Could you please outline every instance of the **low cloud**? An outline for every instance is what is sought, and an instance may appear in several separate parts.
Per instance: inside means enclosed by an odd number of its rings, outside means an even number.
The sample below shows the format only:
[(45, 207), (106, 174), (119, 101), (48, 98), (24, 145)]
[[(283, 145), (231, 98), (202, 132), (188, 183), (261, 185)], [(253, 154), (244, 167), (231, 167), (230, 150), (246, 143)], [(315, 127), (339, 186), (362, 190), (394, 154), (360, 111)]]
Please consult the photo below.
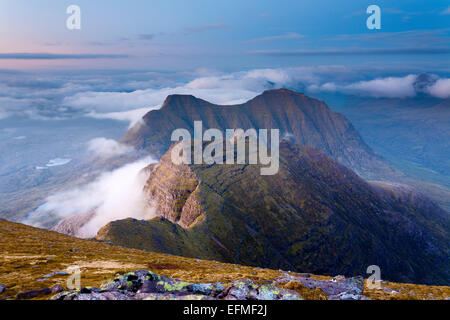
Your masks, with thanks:
[(245, 102), (265, 90), (284, 86), (293, 85), (300, 81), (312, 82), (318, 81), (318, 76), (313, 72), (328, 73), (324, 68), (291, 68), (287, 69), (257, 69), (249, 71), (226, 74), (220, 74), (198, 77), (181, 85), (171, 87), (151, 88), (126, 92), (100, 92), (96, 91), (80, 92), (71, 96), (65, 97), (62, 103), (65, 106), (81, 110), (90, 110), (87, 116), (131, 120), (136, 121), (136, 115), (158, 108), (168, 95), (175, 94), (191, 94), (217, 104), (235, 104)]
[[(416, 81), (420, 75), (412, 74), (401, 77), (382, 77), (370, 80), (364, 80), (353, 82), (346, 82), (354, 77), (356, 73), (341, 66), (321, 66), (315, 67), (280, 68), (274, 69), (255, 69), (250, 71), (202, 76), (196, 78), (182, 85), (172, 87), (152, 88), (127, 92), (81, 92), (65, 98), (62, 104), (69, 107), (83, 110), (90, 109), (88, 116), (129, 121), (131, 125), (137, 123), (145, 113), (158, 108), (168, 95), (175, 94), (190, 94), (217, 104), (237, 104), (245, 102), (265, 90), (285, 87), (297, 89), (302, 88), (312, 93), (321, 91), (326, 92), (338, 92), (346, 94), (378, 98), (408, 98), (416, 96), (418, 92)], [(446, 96), (446, 81), (439, 81), (428, 89), (420, 91), (441, 98)], [(324, 79), (331, 79), (334, 81), (324, 82)], [(432, 82), (424, 84), (430, 87)]]
[[(39, 116), (33, 108), (29, 108), (30, 106), (42, 103), (43, 99), (22, 98), (10, 97), (0, 97), (0, 119), (9, 117), (20, 113), (32, 118), (38, 118)], [(40, 116), (43, 117), (43, 115)]]
[(416, 95), (414, 87), (414, 83), (417, 77), (416, 75), (409, 75), (405, 77), (389, 77), (380, 79), (376, 79), (368, 81), (363, 81), (352, 84), (345, 86), (344, 91), (348, 91), (349, 93), (353, 93), (360, 94), (373, 97), (382, 97), (395, 98), (399, 97), (401, 98), (412, 97)]
[(95, 91), (81, 92), (69, 97), (65, 97), (63, 101), (63, 105), (84, 110), (91, 110), (91, 112), (104, 113), (130, 111), (131, 109), (150, 108), (149, 106), (160, 104), (164, 99), (163, 94), (161, 90), (153, 89), (147, 89), (145, 90), (138, 90), (130, 92), (97, 92)]
[(75, 108), (84, 109), (88, 108), (92, 110), (90, 114), (94, 114), (97, 118), (99, 113), (105, 113), (114, 116), (125, 118), (134, 114), (130, 113), (117, 113), (131, 110), (144, 109), (148, 111), (156, 108), (148, 106), (159, 106), (169, 94), (192, 94), (216, 103), (229, 103), (242, 102), (246, 99), (251, 98), (255, 95), (255, 92), (243, 89), (238, 89), (234, 91), (219, 86), (206, 88), (198, 87), (194, 84), (188, 84), (185, 86), (169, 88), (138, 90), (131, 92), (88, 92), (80, 93), (64, 99), (64, 105)]
[(151, 219), (154, 215), (154, 210), (147, 205), (146, 198), (143, 189), (149, 175), (141, 170), (149, 164), (156, 161), (151, 158), (145, 158), (117, 169), (113, 171), (104, 173), (91, 183), (63, 192), (57, 193), (47, 198), (46, 202), (29, 215), (24, 222), (30, 224), (39, 225), (34, 221), (39, 221), (39, 217), (44, 217), (50, 215), (57, 215), (62, 218), (70, 217), (76, 214), (85, 214), (90, 211), (96, 212), (85, 225), (77, 232), (76, 236), (87, 238), (95, 236), (99, 229), (108, 223), (115, 220), (124, 219), (129, 217), (139, 219)]
[(433, 85), (429, 86), (426, 90), (430, 95), (441, 98), (446, 99), (446, 98), (450, 98), (450, 78), (445, 78), (447, 79), (438, 79)]
[(128, 153), (132, 152), (134, 150), (131, 146), (125, 145), (112, 139), (108, 139), (103, 137), (99, 137), (101, 138), (96, 138), (91, 140), (87, 143), (88, 147), (88, 151), (89, 151), (97, 156), (102, 157), (108, 157), (119, 156)]
[(160, 105), (152, 107), (146, 108), (141, 108), (135, 109), (128, 111), (117, 112), (103, 113), (92, 112), (87, 115), (90, 117), (100, 119), (109, 119), (123, 121), (129, 121), (129, 129), (142, 120), (143, 116), (147, 113), (152, 110), (159, 109)]
[[(308, 91), (315, 92), (321, 91), (326, 92), (339, 92), (347, 94), (355, 95), (378, 98), (409, 98), (414, 97), (419, 93), (425, 93), (438, 98), (448, 98), (450, 95), (450, 79), (444, 78), (439, 78), (435, 75), (421, 76), (412, 74), (402, 77), (388, 77), (365, 81), (361, 81), (347, 84), (340, 84), (333, 82), (329, 82), (318, 85), (314, 84), (309, 86)], [(423, 76), (427, 79), (425, 82), (421, 79)]]
[(0, 72), (0, 119), (17, 116), (43, 120), (55, 120), (79, 117), (88, 117), (100, 119), (110, 119), (129, 122), (130, 127), (139, 122), (146, 113), (159, 108), (167, 96), (173, 94), (190, 94), (217, 104), (236, 104), (244, 102), (266, 90), (284, 87), (308, 93), (324, 91), (371, 97), (382, 97), (401, 98), (414, 97), (418, 92), (441, 98), (448, 97), (445, 78), (435, 75), (433, 81), (427, 81), (421, 90), (413, 83), (418, 74), (390, 77), (385, 77), (385, 70), (373, 69), (369, 70), (353, 68), (339, 65), (326, 65), (322, 66), (256, 69), (241, 72), (223, 73), (214, 70), (177, 74), (171, 74), (148, 72), (77, 74), (73, 75), (45, 74), (37, 78), (32, 74), (4, 74)]

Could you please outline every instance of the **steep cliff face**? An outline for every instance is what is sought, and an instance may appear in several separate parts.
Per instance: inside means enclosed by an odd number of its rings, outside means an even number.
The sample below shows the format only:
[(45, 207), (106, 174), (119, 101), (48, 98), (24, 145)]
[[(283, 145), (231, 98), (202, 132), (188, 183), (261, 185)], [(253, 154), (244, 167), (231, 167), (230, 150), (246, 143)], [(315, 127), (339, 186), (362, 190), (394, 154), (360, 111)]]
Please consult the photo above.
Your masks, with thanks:
[(143, 149), (160, 158), (169, 148), (172, 143), (170, 139), (172, 131), (178, 128), (185, 128), (192, 133), (194, 121), (201, 120), (203, 124), (203, 129), (214, 128), (222, 130), (240, 128), (246, 130), (250, 128), (261, 129), (279, 129), (281, 137), (288, 138), (298, 145), (312, 146), (324, 152), (329, 156), (366, 178), (391, 178), (400, 174), (371, 150), (365, 143), (349, 121), (342, 115), (329, 109), (324, 102), (308, 97), (303, 94), (284, 89), (266, 91), (262, 94), (243, 104), (226, 106), (216, 105), (189, 95), (169, 95), (160, 109), (151, 111), (144, 116), (143, 121), (134, 127), (123, 137), (122, 142), (132, 145), (138, 149)]
[(449, 217), (444, 211), (427, 199), (410, 190), (398, 190), (399, 186), (371, 185), (350, 170), (329, 158), (322, 152), (310, 147), (302, 147), (283, 141), (280, 146), (280, 169), (277, 175), (260, 176), (260, 165), (175, 165), (171, 162), (169, 152), (163, 156), (159, 164), (146, 168), (152, 172), (146, 186), (149, 201), (155, 206), (160, 217), (149, 221), (141, 221), (130, 219), (111, 222), (100, 231), (98, 237), (125, 246), (186, 256), (259, 266), (325, 274), (339, 274), (352, 275), (363, 274), (369, 265), (379, 265), (385, 279), (423, 283), (446, 284), (450, 278), (449, 251)]
[(146, 168), (150, 173), (150, 177), (144, 188), (149, 200), (149, 205), (156, 208), (158, 215), (163, 217), (186, 228), (190, 227), (196, 223), (203, 220), (205, 216), (204, 212), (201, 207), (198, 192), (200, 181), (196, 175), (189, 166), (178, 165), (174, 165), (170, 158), (169, 151), (161, 160), (159, 164), (153, 164)]

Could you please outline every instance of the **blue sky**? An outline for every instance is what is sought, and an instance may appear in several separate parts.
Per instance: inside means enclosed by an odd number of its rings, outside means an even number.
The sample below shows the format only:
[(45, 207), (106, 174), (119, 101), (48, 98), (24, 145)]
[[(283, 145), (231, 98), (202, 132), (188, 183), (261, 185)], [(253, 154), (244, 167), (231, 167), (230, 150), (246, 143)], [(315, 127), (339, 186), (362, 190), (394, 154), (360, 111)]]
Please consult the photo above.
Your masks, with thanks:
[[(323, 1), (250, 0), (244, 1), (227, 0), (159, 1), (137, 0), (132, 1), (82, 0), (61, 1), (47, 0), (1, 0), (0, 5), (0, 68), (15, 69), (47, 68), (52, 69), (143, 69), (165, 71), (183, 71), (204, 68), (232, 71), (255, 68), (269, 68), (324, 64), (393, 66), (399, 68), (412, 65), (435, 72), (450, 70), (450, 6), (448, 1)], [(67, 30), (66, 25), (66, 8), (73, 3), (81, 8), (82, 30)], [(367, 30), (365, 9), (372, 4), (379, 5), (382, 15), (381, 30)]]

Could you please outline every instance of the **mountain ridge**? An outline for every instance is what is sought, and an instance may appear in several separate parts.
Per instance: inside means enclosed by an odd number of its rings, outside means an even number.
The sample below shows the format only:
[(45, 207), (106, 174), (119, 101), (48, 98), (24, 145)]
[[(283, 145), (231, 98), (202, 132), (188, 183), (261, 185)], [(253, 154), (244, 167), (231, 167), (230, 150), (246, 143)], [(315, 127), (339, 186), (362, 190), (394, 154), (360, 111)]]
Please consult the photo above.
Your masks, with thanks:
[(280, 129), (280, 137), (291, 138), (296, 144), (311, 146), (323, 151), (334, 159), (350, 168), (364, 177), (370, 179), (391, 178), (402, 174), (373, 152), (348, 120), (342, 114), (332, 111), (324, 102), (287, 89), (268, 90), (244, 103), (233, 105), (217, 105), (195, 97), (191, 95), (171, 95), (167, 97), (160, 109), (150, 111), (143, 117), (143, 121), (130, 129), (121, 141), (138, 149), (143, 149), (159, 158), (168, 150), (172, 142), (170, 136), (172, 131), (179, 128), (185, 128), (192, 133), (194, 121), (202, 121), (204, 130), (211, 128), (216, 128), (220, 130), (231, 129)]

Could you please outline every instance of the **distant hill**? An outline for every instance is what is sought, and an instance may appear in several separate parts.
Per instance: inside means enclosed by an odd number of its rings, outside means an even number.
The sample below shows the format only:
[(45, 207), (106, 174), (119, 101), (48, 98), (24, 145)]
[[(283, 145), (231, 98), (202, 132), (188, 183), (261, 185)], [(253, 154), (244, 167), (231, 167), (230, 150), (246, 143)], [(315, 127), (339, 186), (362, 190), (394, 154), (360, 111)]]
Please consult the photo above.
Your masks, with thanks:
[(450, 99), (440, 99), (420, 96), (415, 98), (405, 99), (389, 99), (385, 98), (373, 99), (357, 97), (349, 97), (342, 104), (336, 103), (334, 107), (349, 118), (368, 144), (399, 167), (423, 179), (450, 187)]
[(311, 147), (298, 146), (283, 140), (280, 146), (280, 169), (277, 175), (261, 177), (259, 165), (174, 165), (168, 151), (158, 164), (151, 165), (146, 169), (152, 172), (145, 188), (149, 203), (156, 207), (159, 217), (148, 222), (129, 219), (111, 222), (98, 232), (98, 238), (124, 246), (179, 255), (273, 268), (330, 275), (338, 274), (355, 275), (364, 273), (369, 265), (379, 265), (384, 278), (395, 281), (434, 284), (449, 284), (450, 275), (449, 254), (449, 239), (450, 221), (447, 213), (427, 198), (408, 186), (381, 183), (369, 184), (349, 169), (330, 158), (326, 154)]
[(333, 109), (345, 115), (352, 123), (367, 143), (379, 154), (407, 174), (410, 178), (390, 179), (412, 185), (426, 193), (450, 213), (450, 99), (440, 99), (422, 95), (412, 98), (397, 99), (393, 98), (371, 98), (350, 96), (338, 99), (333, 94), (322, 97), (327, 101), (332, 101)]

